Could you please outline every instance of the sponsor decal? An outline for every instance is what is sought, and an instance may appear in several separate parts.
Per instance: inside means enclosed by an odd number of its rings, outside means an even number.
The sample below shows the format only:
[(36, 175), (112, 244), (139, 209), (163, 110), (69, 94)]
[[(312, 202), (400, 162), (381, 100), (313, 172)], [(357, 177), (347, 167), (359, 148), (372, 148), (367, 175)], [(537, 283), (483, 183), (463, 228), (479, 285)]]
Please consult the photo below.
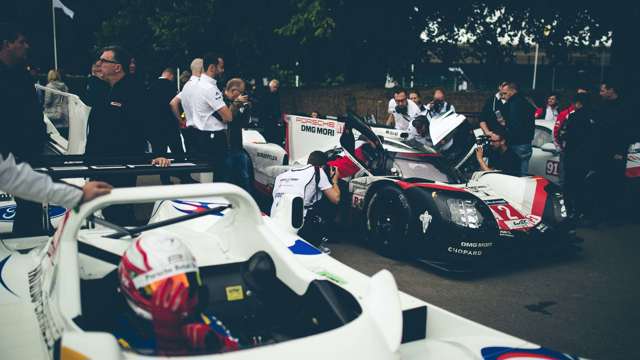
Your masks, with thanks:
[(472, 250), (462, 249), (454, 247), (448, 247), (447, 251), (451, 253), (459, 255), (474, 256), (481, 256), (482, 254), (482, 250)]
[(185, 273), (196, 272), (198, 269), (194, 262), (188, 261), (184, 261), (179, 263), (171, 264), (171, 268), (164, 268), (149, 272), (141, 274), (133, 278), (133, 283), (136, 288), (140, 288), (148, 285), (152, 283), (166, 278)]
[(123, 106), (122, 103), (114, 101), (111, 101), (110, 104), (112, 106), (120, 108)]
[(493, 246), (493, 242), (461, 242), (460, 245), (461, 247), (478, 248), (488, 248)]
[(488, 200), (484, 200), (485, 204), (490, 205), (502, 205), (507, 204), (506, 200), (502, 199), (492, 199)]
[[(11, 222), (15, 219), (16, 206), (15, 204), (0, 207), (0, 222)], [(63, 207), (52, 205), (48, 207), (48, 210), (50, 219), (56, 218), (61, 216), (65, 213), (66, 209)]]
[(504, 204), (498, 204), (500, 205), (493, 204), (489, 206), (501, 230), (509, 231), (510, 230), (527, 230), (533, 227), (540, 222), (541, 218), (535, 215), (531, 215), (525, 216), (522, 214), (511, 205), (505, 202)]
[(426, 211), (418, 217), (422, 224), (422, 230), (426, 235), (426, 232), (431, 222), (433, 217), (430, 215), (428, 211)]
[(244, 298), (244, 294), (243, 289), (241, 285), (237, 285), (235, 286), (229, 286), (225, 288), (227, 299), (227, 301), (232, 301), (243, 300)]
[(326, 128), (318, 126), (306, 125), (302, 125), (301, 127), (301, 131), (310, 133), (315, 134), (327, 136), (335, 136), (336, 131), (334, 129)]
[(278, 160), (277, 156), (270, 154), (265, 153), (257, 152), (256, 156), (260, 158), (262, 158), (270, 160), (276, 161)]
[[(174, 200), (172, 201), (174, 209), (185, 214), (189, 214), (198, 213), (214, 208), (218, 206), (226, 205), (227, 204), (219, 203), (192, 201)], [(216, 216), (225, 216), (221, 211), (210, 214)]]
[(287, 248), (294, 254), (299, 255), (319, 255), (323, 253), (318, 249), (303, 240), (298, 239), (294, 242), (295, 243)]
[(512, 232), (507, 230), (500, 230), (499, 235), (501, 237), (509, 237), (513, 238), (514, 236)]
[(532, 360), (536, 359), (553, 360), (576, 360), (580, 358), (544, 348), (532, 349), (527, 349), (504, 347), (486, 347), (481, 350), (482, 358), (484, 360)]
[(559, 176), (559, 161), (553, 160), (549, 160), (546, 162), (545, 171), (546, 175), (557, 176)]
[(53, 348), (55, 341), (62, 335), (62, 330), (57, 327), (52, 315), (52, 309), (50, 308), (49, 295), (44, 289), (44, 277), (45, 269), (44, 271), (40, 265), (28, 273), (29, 290), (31, 301), (34, 305), (34, 310), (41, 334), (47, 348), (51, 351)]
[(541, 222), (536, 228), (540, 233), (545, 233), (549, 228), (548, 226)]
[(336, 275), (325, 270), (321, 270), (316, 272), (316, 274), (320, 275), (337, 284), (342, 286), (347, 284), (347, 282), (343, 279)]

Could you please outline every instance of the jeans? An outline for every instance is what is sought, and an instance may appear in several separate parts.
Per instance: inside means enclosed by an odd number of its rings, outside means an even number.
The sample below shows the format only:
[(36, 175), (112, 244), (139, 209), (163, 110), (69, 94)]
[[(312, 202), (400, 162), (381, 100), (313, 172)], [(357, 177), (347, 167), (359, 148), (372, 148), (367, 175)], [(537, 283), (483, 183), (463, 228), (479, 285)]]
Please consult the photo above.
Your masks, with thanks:
[(532, 155), (532, 144), (521, 144), (519, 145), (510, 145), (510, 147), (515, 154), (517, 155), (520, 160), (520, 172), (519, 176), (525, 176), (528, 174), (529, 164), (530, 159)]
[(250, 159), (246, 152), (242, 150), (231, 150), (226, 159), (226, 166), (228, 170), (228, 176), (227, 180), (231, 183), (237, 185), (253, 195), (253, 187), (251, 183), (252, 173), (251, 175), (252, 170), (251, 166)]

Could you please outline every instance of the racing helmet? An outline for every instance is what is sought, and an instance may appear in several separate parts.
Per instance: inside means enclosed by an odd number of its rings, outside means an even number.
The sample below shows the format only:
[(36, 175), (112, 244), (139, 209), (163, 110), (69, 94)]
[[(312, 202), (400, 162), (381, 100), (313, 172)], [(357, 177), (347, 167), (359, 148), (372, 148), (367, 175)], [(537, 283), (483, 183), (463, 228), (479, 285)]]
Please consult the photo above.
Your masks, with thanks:
[(201, 284), (198, 268), (195, 258), (189, 249), (179, 238), (165, 233), (148, 232), (135, 239), (122, 256), (118, 270), (120, 281), (120, 288), (128, 304), (135, 313), (143, 318), (151, 320), (151, 300), (154, 294), (167, 280), (172, 279), (174, 287), (182, 284), (188, 288), (188, 297), (180, 308), (185, 310), (182, 316), (186, 318), (194, 313), (198, 302), (197, 294)]

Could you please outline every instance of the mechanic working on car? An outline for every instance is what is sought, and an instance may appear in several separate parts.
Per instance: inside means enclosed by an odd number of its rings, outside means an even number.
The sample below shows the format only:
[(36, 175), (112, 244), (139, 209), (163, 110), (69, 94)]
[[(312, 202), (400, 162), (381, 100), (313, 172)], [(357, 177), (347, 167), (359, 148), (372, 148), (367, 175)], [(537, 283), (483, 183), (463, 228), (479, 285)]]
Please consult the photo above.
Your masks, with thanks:
[(0, 190), (30, 201), (41, 203), (53, 203), (58, 204), (67, 208), (74, 208), (99, 196), (110, 193), (112, 186), (104, 182), (92, 181), (88, 182), (81, 188), (66, 184), (53, 182), (49, 176), (32, 170), (28, 164), (24, 163), (16, 164), (15, 159), (10, 153), (6, 159), (0, 154)]
[(403, 88), (395, 88), (393, 98), (389, 100), (388, 107), (388, 111), (389, 115), (386, 122), (386, 126), (394, 126), (395, 129), (408, 131), (411, 130), (411, 121), (420, 114), (420, 109), (415, 103), (407, 98), (407, 91)]
[(433, 146), (433, 145), (429, 131), (429, 125), (430, 123), (427, 116), (423, 115), (421, 115), (411, 122), (416, 131), (410, 133), (406, 141), (415, 141), (421, 144), (429, 146)]
[(202, 285), (198, 267), (194, 255), (182, 240), (174, 236), (161, 232), (147, 232), (134, 240), (122, 256), (118, 269), (119, 288), (128, 306), (117, 322), (115, 334), (121, 346), (146, 355), (189, 355), (203, 353), (224, 352), (238, 349), (238, 341), (215, 316), (204, 314), (201, 310), (207, 304), (201, 304)]
[(273, 213), (283, 195), (287, 194), (302, 197), (304, 201), (304, 224), (299, 233), (303, 238), (317, 244), (328, 231), (336, 212), (336, 206), (340, 200), (340, 189), (338, 183), (340, 176), (339, 170), (335, 167), (330, 168), (331, 183), (323, 168), (328, 163), (327, 155), (321, 151), (314, 151), (308, 156), (307, 166), (297, 166), (276, 177), (273, 190), (273, 203), (271, 211)]
[(520, 170), (520, 159), (515, 152), (509, 148), (506, 138), (499, 134), (497, 134), (490, 140), (491, 147), (488, 156), (491, 167), (488, 166), (484, 159), (484, 147), (479, 145), (476, 149), (476, 157), (482, 171), (488, 171), (499, 170), (508, 175), (519, 176)]

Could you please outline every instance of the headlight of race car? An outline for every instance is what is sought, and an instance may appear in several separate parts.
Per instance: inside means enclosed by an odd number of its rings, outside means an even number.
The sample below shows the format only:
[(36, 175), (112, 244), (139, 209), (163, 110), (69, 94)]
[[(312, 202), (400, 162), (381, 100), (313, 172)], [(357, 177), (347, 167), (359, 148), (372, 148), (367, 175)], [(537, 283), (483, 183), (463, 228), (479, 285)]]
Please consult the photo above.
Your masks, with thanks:
[(476, 200), (460, 199), (447, 199), (446, 202), (449, 208), (451, 215), (451, 221), (459, 225), (475, 229), (480, 228), (483, 222), (483, 217), (476, 207)]

